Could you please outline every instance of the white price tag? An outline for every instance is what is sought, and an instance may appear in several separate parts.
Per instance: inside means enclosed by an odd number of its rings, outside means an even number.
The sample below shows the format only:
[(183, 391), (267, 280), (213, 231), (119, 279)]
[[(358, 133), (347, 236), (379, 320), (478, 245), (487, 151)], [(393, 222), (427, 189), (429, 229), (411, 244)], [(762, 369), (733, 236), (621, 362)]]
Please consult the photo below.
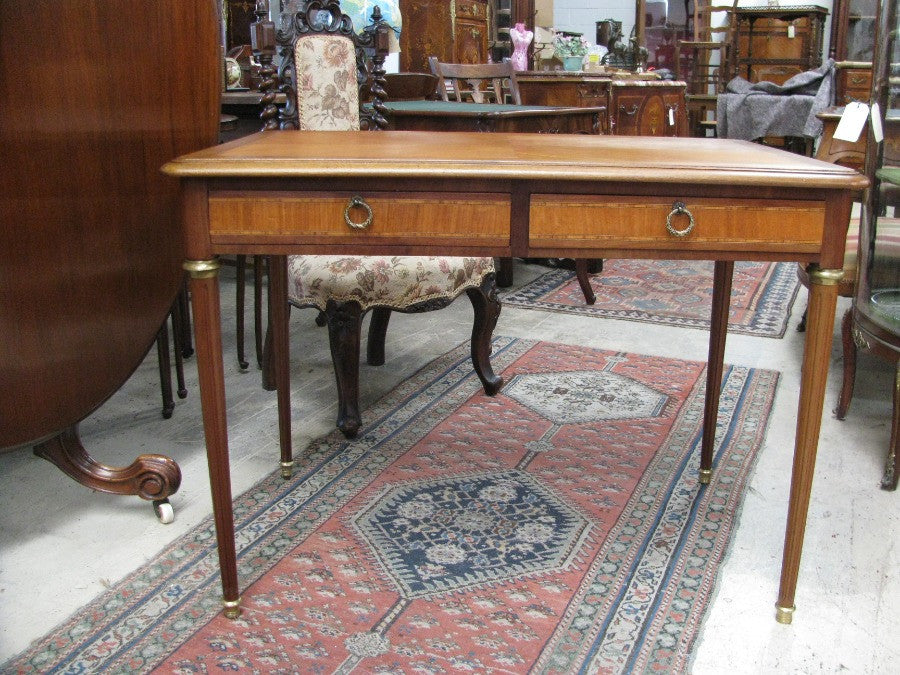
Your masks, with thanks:
[(876, 143), (881, 143), (884, 137), (880, 111), (880, 107), (877, 102), (872, 104), (871, 109), (871, 115), (870, 113), (873, 135), (874, 139)]
[(675, 125), (675, 113), (673, 108), (669, 108), (668, 111), (668, 119), (670, 127)]
[(787, 29), (787, 37), (791, 39), (795, 38), (796, 31), (795, 30), (795, 26), (792, 24), (790, 24)]
[(847, 104), (835, 131), (833, 137), (835, 139), (855, 143), (859, 138), (869, 115), (869, 110), (867, 105), (858, 101), (854, 101)]

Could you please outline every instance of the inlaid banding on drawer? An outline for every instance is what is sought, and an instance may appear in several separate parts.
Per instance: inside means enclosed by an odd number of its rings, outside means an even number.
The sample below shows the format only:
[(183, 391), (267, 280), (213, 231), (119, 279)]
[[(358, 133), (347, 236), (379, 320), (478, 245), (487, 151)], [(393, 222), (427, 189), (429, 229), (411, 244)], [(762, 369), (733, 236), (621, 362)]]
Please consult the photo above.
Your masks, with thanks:
[[(508, 244), (510, 235), (510, 198), (508, 194), (494, 193), (369, 193), (362, 191), (357, 193), (275, 192), (266, 195), (220, 192), (209, 197), (210, 238), (268, 235), (295, 235), (309, 241), (321, 237), (333, 243), (346, 239), (408, 238), (412, 241), (435, 237), (465, 240), (481, 243)], [(371, 224), (364, 229), (353, 229), (345, 223), (344, 211), (354, 196), (360, 196), (371, 210)], [(356, 222), (366, 219), (364, 213), (354, 207), (351, 211), (351, 219)]]
[[(590, 242), (604, 248), (646, 248), (650, 247), (709, 248), (739, 250), (749, 245), (761, 245), (768, 250), (803, 251), (813, 247), (817, 250), (821, 243), (825, 224), (825, 209), (822, 203), (800, 201), (779, 201), (777, 205), (763, 200), (721, 199), (705, 198), (677, 200), (654, 197), (597, 197), (574, 195), (535, 194), (531, 198), (529, 244), (534, 247), (542, 247)], [(681, 201), (694, 218), (694, 226), (683, 236), (675, 236), (667, 230), (667, 218), (672, 211), (675, 201)], [(688, 229), (689, 220), (685, 215), (677, 213), (673, 216), (673, 229), (680, 231)]]

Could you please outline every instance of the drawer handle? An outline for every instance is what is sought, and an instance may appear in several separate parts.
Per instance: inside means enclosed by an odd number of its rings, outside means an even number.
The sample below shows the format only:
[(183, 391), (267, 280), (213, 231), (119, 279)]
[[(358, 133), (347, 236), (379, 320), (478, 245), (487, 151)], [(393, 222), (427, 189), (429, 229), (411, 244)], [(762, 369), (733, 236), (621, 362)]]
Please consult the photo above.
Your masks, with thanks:
[[(676, 201), (673, 205), (672, 211), (668, 214), (666, 222), (666, 228), (669, 233), (677, 237), (684, 237), (690, 233), (694, 227), (695, 223), (694, 218), (690, 211), (686, 207), (684, 202)], [(672, 220), (675, 215), (687, 215), (689, 219), (689, 223), (687, 227), (681, 230), (676, 229), (672, 224)]]
[[(365, 229), (373, 222), (373, 212), (370, 206), (360, 196), (352, 196), (344, 211), (344, 218), (347, 225), (352, 228), (359, 230)], [(354, 222), (350, 216), (350, 211), (355, 208), (361, 208), (365, 210), (367, 214), (366, 219), (362, 222)]]

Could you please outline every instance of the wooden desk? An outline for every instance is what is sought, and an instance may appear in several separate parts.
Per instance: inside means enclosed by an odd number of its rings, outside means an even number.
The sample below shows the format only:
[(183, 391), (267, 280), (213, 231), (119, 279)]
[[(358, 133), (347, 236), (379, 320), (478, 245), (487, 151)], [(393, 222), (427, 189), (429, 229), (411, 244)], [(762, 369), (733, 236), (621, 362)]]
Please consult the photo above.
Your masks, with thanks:
[[(734, 260), (800, 260), (812, 263), (808, 323), (781, 581), (776, 617), (784, 624), (791, 620), (821, 419), (845, 237), (854, 196), (867, 181), (849, 169), (747, 142), (734, 140), (557, 135), (400, 132), (315, 132), (271, 131), (182, 157), (164, 166), (164, 172), (183, 180), (183, 215), (194, 312), (199, 379), (226, 614), (240, 613), (229, 464), (216, 254), (257, 253), (272, 255), (271, 281), (273, 297), (286, 297), (286, 254), (321, 253), (425, 255), (435, 254), (540, 257), (636, 257), (716, 260), (700, 482), (709, 480)], [(274, 358), (282, 360), (280, 371), (288, 374), (287, 302), (274, 302), (275, 324), (284, 327), (273, 336)], [(352, 196), (360, 195), (372, 210), (372, 223), (365, 229), (351, 229), (344, 220)], [(290, 452), (290, 407), (288, 382), (277, 382), (282, 447)], [(682, 201), (691, 217), (673, 205)]]
[(600, 132), (600, 118), (606, 114), (606, 107), (574, 107), (509, 105), (490, 103), (467, 103), (452, 101), (386, 101), (385, 105), (391, 129), (402, 131), (472, 131), (485, 132), (576, 133), (591, 134)]

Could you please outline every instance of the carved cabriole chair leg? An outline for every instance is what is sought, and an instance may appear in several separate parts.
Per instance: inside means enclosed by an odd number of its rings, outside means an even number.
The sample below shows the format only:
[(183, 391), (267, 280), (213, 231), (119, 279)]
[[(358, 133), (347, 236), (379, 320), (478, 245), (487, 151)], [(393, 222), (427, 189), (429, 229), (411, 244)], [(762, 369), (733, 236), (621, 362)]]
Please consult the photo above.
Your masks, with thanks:
[(855, 380), (857, 353), (856, 345), (852, 337), (852, 309), (848, 309), (843, 316), (841, 327), (843, 359), (843, 374), (842, 383), (837, 405), (834, 412), (837, 420), (843, 420), (847, 414), (853, 395)]
[(467, 289), (467, 294), (473, 306), (474, 314), (473, 326), (471, 338), (471, 355), (474, 368), (487, 394), (492, 395), (496, 394), (502, 386), (504, 380), (495, 374), (490, 361), (491, 347), (491, 337), (499, 317), (501, 309), (501, 305), (497, 297), (496, 275), (492, 273), (485, 276), (480, 287)]
[(388, 325), (390, 320), (391, 312), (390, 308), (380, 307), (375, 307), (372, 312), (369, 329), (367, 347), (367, 363), (372, 366), (380, 366), (384, 364), (385, 360), (385, 344)]
[(356, 302), (338, 303), (330, 299), (324, 312), (328, 329), (331, 352), (338, 392), (338, 407), (337, 426), (347, 438), (354, 438), (361, 425), (361, 417), (358, 404), (359, 392), (359, 368), (361, 327), (363, 314), (361, 306)]
[(590, 283), (589, 274), (589, 260), (580, 258), (575, 260), (575, 271), (577, 280), (585, 298), (586, 304), (591, 305), (595, 304), (596, 298)]

